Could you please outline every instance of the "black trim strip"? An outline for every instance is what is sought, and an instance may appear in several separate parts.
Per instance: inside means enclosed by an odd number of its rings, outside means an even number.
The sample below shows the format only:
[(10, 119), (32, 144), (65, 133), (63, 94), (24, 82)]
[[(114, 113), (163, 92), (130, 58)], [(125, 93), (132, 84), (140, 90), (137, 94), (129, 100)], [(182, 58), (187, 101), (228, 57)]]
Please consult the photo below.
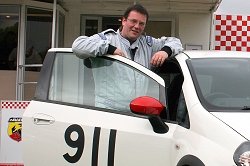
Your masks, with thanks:
[(100, 132), (101, 128), (99, 127), (95, 127), (94, 132), (93, 139), (92, 154), (92, 166), (97, 166), (98, 164), (98, 158), (99, 146)]
[(56, 53), (54, 52), (48, 52), (46, 55), (46, 57), (43, 63), (43, 65), (40, 72), (38, 80), (36, 87), (35, 96), (34, 94), (34, 99), (41, 99), (46, 100), (48, 98), (49, 92), (50, 81), (52, 72), (55, 59), (56, 55)]
[(111, 129), (110, 132), (109, 142), (108, 155), (108, 164), (106, 165), (110, 166), (114, 166), (114, 155), (115, 151), (116, 137), (117, 130)]

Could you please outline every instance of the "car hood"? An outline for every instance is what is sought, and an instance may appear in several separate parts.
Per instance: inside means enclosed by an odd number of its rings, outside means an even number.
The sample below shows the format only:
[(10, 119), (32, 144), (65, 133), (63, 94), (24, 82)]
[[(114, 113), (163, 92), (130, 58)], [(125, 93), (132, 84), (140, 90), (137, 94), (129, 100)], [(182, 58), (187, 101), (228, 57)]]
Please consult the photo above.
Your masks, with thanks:
[(212, 114), (231, 127), (239, 133), (249, 140), (250, 138), (250, 133), (249, 129), (250, 123), (250, 112), (239, 113), (233, 112), (212, 112)]

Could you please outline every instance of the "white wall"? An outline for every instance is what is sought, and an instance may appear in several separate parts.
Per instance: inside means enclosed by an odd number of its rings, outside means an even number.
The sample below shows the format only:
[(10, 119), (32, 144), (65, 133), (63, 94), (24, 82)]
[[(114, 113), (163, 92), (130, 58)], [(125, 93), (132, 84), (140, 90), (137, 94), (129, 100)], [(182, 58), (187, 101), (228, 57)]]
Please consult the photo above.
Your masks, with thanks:
[(65, 22), (66, 22), (65, 33), (65, 47), (70, 47), (71, 49), (73, 41), (80, 35), (80, 18), (81, 14), (80, 9), (72, 9), (68, 11)]
[(231, 14), (235, 15), (239, 14), (244, 15), (250, 15), (250, 1), (248, 0), (222, 0), (222, 1), (219, 7), (215, 13), (218, 14)]
[[(175, 22), (176, 24), (176, 34), (175, 36), (181, 39), (184, 49), (186, 44), (202, 45), (204, 50), (208, 50), (209, 48), (210, 41), (211, 21), (212, 13), (204, 14), (184, 13), (180, 13), (177, 17)], [(66, 25), (66, 34), (65, 47), (71, 47), (73, 42), (80, 34), (80, 16), (82, 11), (78, 10), (69, 10), (68, 15), (68, 25)]]
[(193, 45), (202, 45), (202, 49), (205, 50), (209, 50), (211, 31), (211, 20), (212, 14), (204, 14), (184, 13), (180, 13), (179, 16), (179, 35), (183, 45), (184, 49), (185, 49), (186, 44)]
[[(12, 70), (0, 70), (0, 86), (1, 84), (0, 93), (0, 101), (3, 100), (16, 100), (16, 71)], [(29, 101), (33, 99), (36, 86), (36, 84), (26, 84), (25, 87), (24, 99), (25, 101)], [(29, 82), (35, 82), (37, 81), (39, 76), (39, 72), (26, 71), (25, 76), (26, 80), (24, 81)]]

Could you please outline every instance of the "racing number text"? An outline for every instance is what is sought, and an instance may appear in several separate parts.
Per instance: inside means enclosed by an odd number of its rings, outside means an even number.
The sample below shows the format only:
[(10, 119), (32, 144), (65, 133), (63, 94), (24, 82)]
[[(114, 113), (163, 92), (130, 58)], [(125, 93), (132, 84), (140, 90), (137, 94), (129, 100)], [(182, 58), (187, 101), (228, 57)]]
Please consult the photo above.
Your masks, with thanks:
[[(64, 135), (65, 140), (66, 144), (72, 148), (77, 148), (77, 150), (75, 154), (72, 156), (68, 154), (70, 153), (66, 153), (63, 155), (64, 159), (70, 163), (74, 163), (78, 162), (81, 157), (83, 153), (85, 140), (85, 136), (83, 128), (79, 125), (75, 124), (73, 124), (67, 128)], [(91, 163), (92, 161), (92, 166), (97, 166), (98, 164), (98, 156), (100, 136), (101, 128), (99, 127), (95, 127), (94, 130), (93, 138), (92, 153), (92, 158)], [(113, 166), (114, 164), (114, 155), (115, 149), (116, 133), (117, 131), (111, 128), (109, 138), (108, 154), (108, 158), (107, 165), (109, 166)], [(76, 140), (72, 140), (71, 135), (74, 131), (75, 132), (78, 134), (78, 138)]]

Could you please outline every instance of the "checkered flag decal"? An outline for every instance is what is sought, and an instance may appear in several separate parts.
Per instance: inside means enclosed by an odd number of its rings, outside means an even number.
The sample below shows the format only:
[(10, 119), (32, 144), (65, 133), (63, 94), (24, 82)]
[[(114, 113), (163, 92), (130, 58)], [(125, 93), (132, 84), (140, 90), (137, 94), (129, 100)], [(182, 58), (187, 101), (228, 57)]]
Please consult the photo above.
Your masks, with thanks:
[(236, 15), (215, 15), (215, 38), (214, 49), (217, 50), (238, 51), (245, 51), (250, 52), (250, 16)]
[(2, 110), (3, 108), (8, 109), (26, 109), (26, 108), (29, 104), (31, 102), (17, 101), (2, 101), (1, 104)]

